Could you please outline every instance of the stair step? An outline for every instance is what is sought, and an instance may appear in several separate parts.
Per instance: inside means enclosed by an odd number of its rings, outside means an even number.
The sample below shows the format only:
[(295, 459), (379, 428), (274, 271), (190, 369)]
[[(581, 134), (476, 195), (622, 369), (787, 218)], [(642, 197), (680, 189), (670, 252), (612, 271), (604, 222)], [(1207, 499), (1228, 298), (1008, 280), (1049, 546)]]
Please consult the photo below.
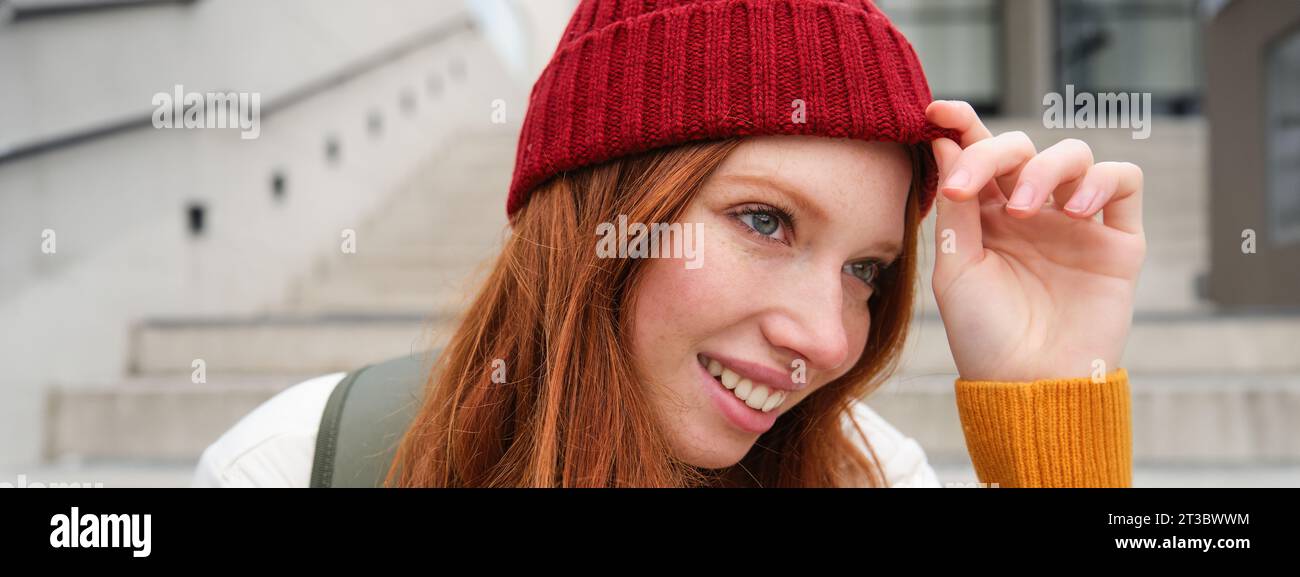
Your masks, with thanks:
[[(321, 279), (302, 288), (306, 289), (321, 289), (341, 288), (372, 291), (376, 299), (388, 294), (405, 292), (464, 291), (474, 281), (475, 271), (471, 268), (474, 264), (440, 267), (393, 266), (389, 263), (374, 262), (331, 270)], [(478, 261), (477, 265), (484, 265), (486, 261)]]
[[(1293, 416), (1300, 413), (1300, 372), (1270, 375), (1208, 374), (1180, 375), (1129, 371), (1132, 400), (1131, 415), (1135, 463), (1300, 463), (1300, 423)], [(956, 374), (922, 376), (894, 377), (868, 398), (868, 404), (901, 431), (917, 440), (932, 461), (946, 462), (969, 459), (956, 406), (954, 387)]]
[(345, 371), (410, 352), (440, 346), (449, 334), (454, 317), (424, 313), (394, 314), (280, 316), (240, 319), (186, 319), (153, 321), (137, 328), (135, 332), (133, 367), (136, 374), (188, 373), (194, 359), (204, 359), (209, 373), (248, 373), (295, 374)]
[(453, 283), (447, 282), (434, 285), (423, 291), (410, 288), (392, 287), (376, 289), (360, 284), (355, 285), (339, 283), (306, 288), (302, 292), (302, 301), (296, 306), (296, 310), (303, 313), (340, 314), (366, 315), (371, 314), (405, 314), (415, 316), (423, 314), (438, 318), (452, 318), (464, 310), (470, 302), (465, 291), (451, 289), (457, 288)]
[[(1253, 374), (1300, 373), (1300, 355), (1296, 355), (1296, 343), (1300, 343), (1300, 319), (1292, 315), (1217, 315), (1205, 313), (1165, 313), (1139, 311), (1135, 317), (1121, 364), (1131, 372), (1185, 374)], [(927, 313), (913, 324), (902, 360), (902, 371), (907, 374), (956, 374), (944, 328), (936, 313)]]
[(151, 377), (147, 383), (129, 381), (114, 387), (59, 388), (49, 391), (46, 457), (54, 459), (196, 460), (205, 448), (248, 413), (274, 394), (308, 377), (254, 377), (218, 379), (213, 375), (206, 384), (191, 383), (187, 374), (167, 378)]
[[(345, 308), (350, 302), (374, 308), (388, 302), (393, 313), (299, 315), (240, 319), (158, 320), (140, 326), (135, 333), (133, 366), (138, 374), (187, 372), (193, 360), (202, 357), (213, 371), (295, 373), (343, 370), (406, 352), (414, 345), (428, 345), (428, 338), (446, 339), (466, 301), (461, 301), (461, 290), (444, 293), (396, 294), (378, 301), (372, 293), (356, 294), (338, 293), (334, 305)], [(1137, 314), (1121, 365), (1132, 372), (1183, 374), (1259, 374), (1300, 372), (1300, 355), (1294, 355), (1295, 342), (1300, 342), (1300, 322), (1291, 317)], [(956, 373), (942, 323), (929, 314), (914, 321), (900, 369), (904, 375), (947, 374)]]
[[(115, 386), (55, 389), (51, 394), (48, 456), (102, 459), (196, 459), (203, 449), (253, 408), (286, 387), (319, 374), (279, 375), (222, 374), (209, 366), (209, 383), (191, 384), (188, 373), (132, 379)], [(1180, 375), (1131, 373), (1134, 463), (1149, 465), (1269, 464), (1300, 464), (1300, 422), (1290, 417), (1300, 411), (1300, 373), (1249, 377), (1237, 375)], [(954, 375), (896, 376), (869, 397), (868, 403), (901, 432), (916, 439), (935, 464), (969, 461), (953, 392)]]
[[(1207, 270), (1208, 265), (1200, 262), (1180, 262), (1158, 261), (1148, 259), (1139, 277), (1134, 297), (1134, 309), (1139, 314), (1155, 313), (1162, 314), (1207, 314), (1212, 312), (1213, 304), (1201, 298), (1197, 290), (1197, 278)], [(938, 311), (930, 283), (931, 265), (923, 265), (918, 294), (923, 311)]]

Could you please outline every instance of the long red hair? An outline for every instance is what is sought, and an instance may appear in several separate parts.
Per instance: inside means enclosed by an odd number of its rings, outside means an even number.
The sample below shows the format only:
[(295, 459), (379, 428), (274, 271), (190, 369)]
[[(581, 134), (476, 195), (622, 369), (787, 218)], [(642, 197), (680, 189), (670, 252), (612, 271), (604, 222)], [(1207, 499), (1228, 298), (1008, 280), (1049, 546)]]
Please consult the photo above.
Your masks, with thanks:
[[(902, 257), (883, 274), (880, 292), (870, 301), (872, 325), (861, 359), (843, 376), (817, 390), (783, 415), (738, 464), (721, 470), (700, 469), (675, 459), (630, 356), (631, 312), (641, 262), (637, 259), (600, 259), (594, 249), (596, 227), (627, 214), (629, 222), (677, 222), (710, 174), (741, 141), (734, 139), (675, 146), (564, 173), (541, 186), (512, 220), (512, 234), (428, 376), (422, 404), (398, 446), (385, 485), (401, 487), (661, 487), (740, 486), (786, 487), (879, 486), (886, 484), (865, 434), (855, 421), (851, 434), (841, 420), (854, 403), (874, 390), (894, 371), (906, 337), (916, 287), (919, 166), (913, 153), (913, 182), (906, 206)], [(505, 383), (493, 382), (504, 368)]]

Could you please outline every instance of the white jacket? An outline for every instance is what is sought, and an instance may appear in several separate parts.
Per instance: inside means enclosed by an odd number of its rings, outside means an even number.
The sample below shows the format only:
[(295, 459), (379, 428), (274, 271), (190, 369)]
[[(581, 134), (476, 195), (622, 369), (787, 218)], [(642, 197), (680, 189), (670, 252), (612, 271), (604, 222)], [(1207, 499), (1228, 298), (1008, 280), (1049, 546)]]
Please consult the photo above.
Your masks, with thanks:
[[(329, 396), (346, 374), (340, 372), (309, 379), (280, 392), (248, 414), (203, 452), (191, 484), (195, 487), (309, 487), (318, 427)], [(920, 445), (913, 439), (904, 435), (882, 418), (864, 402), (859, 401), (854, 408), (856, 419), (868, 436), (891, 487), (939, 487), (939, 482)], [(846, 418), (845, 427), (851, 427)]]

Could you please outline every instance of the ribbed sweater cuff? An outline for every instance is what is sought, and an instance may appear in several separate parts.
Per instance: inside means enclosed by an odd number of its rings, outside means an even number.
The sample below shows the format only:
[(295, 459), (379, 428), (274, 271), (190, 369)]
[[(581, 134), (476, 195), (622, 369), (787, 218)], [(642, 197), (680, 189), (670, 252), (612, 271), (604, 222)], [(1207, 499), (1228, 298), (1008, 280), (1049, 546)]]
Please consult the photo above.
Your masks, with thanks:
[(998, 487), (1130, 487), (1132, 482), (1132, 451), (1129, 383), (1126, 369), (1120, 368), (1107, 375), (1105, 382), (1094, 382), (1088, 378), (1050, 379), (1028, 382), (970, 381), (958, 378), (956, 382), (956, 399), (966, 441), (978, 477), (984, 483), (998, 483)]

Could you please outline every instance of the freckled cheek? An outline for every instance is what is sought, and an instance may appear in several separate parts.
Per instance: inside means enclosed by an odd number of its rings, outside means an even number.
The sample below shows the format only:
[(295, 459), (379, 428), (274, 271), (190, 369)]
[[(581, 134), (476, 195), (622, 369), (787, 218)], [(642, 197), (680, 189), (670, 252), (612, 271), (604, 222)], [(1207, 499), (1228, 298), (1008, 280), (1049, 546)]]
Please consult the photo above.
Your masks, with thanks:
[[(745, 303), (746, 287), (750, 281), (734, 271), (734, 264), (716, 253), (707, 254), (702, 267), (697, 269), (687, 269), (678, 261), (666, 260), (649, 262), (641, 285), (649, 313), (663, 322), (670, 322), (683, 329), (711, 325), (723, 320), (729, 310)], [(694, 335), (701, 338), (708, 335)]]

